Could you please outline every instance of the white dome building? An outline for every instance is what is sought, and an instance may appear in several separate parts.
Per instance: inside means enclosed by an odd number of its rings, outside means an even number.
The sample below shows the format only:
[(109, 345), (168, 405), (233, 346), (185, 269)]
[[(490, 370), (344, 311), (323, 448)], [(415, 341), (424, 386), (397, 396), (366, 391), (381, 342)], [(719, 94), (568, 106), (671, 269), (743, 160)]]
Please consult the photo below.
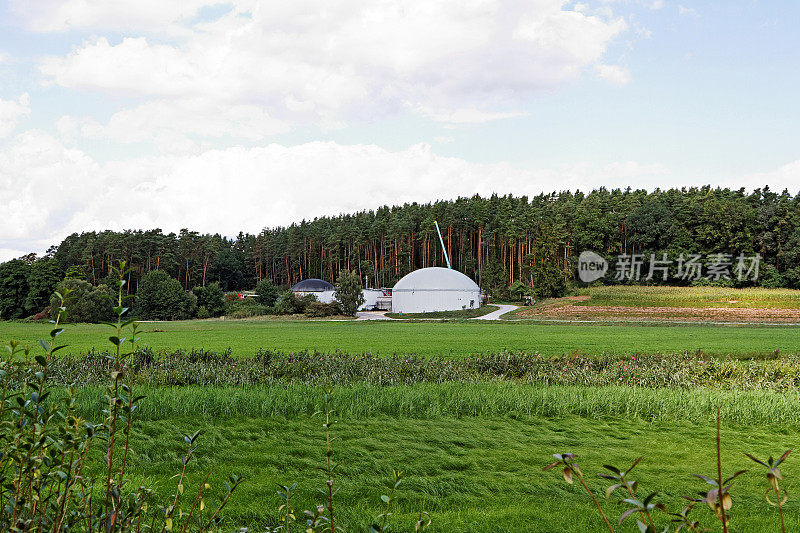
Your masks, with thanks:
[(475, 308), (481, 306), (480, 293), (480, 288), (474, 281), (464, 274), (455, 270), (441, 267), (430, 267), (413, 271), (399, 280), (392, 290), (392, 311), (396, 313), (422, 313), (444, 311), (451, 311)]

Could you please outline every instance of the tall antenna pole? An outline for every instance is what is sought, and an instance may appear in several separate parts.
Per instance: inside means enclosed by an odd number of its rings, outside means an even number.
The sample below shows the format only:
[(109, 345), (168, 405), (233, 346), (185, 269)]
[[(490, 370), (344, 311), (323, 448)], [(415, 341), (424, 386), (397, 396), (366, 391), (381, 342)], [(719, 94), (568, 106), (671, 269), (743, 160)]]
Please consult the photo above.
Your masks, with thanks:
[(447, 269), (451, 269), (448, 253), (445, 247), (440, 229), (437, 221), (434, 221), (435, 225), (439, 238), (443, 251), (444, 256), (447, 263)]

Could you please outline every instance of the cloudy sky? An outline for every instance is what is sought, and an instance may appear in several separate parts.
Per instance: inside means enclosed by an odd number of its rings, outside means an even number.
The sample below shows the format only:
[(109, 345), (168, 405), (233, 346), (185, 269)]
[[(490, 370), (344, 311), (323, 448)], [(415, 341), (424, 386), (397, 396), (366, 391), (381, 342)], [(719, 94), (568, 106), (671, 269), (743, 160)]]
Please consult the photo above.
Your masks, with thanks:
[(232, 235), (318, 216), (407, 202), (489, 193), (529, 194), (600, 186), (646, 188), (699, 185), (800, 190), (800, 31), (800, 3), (795, 1), (555, 0), (380, 0), (294, 1), (256, 0), (0, 0), (0, 261), (48, 247), (74, 231), (135, 228), (190, 229)]

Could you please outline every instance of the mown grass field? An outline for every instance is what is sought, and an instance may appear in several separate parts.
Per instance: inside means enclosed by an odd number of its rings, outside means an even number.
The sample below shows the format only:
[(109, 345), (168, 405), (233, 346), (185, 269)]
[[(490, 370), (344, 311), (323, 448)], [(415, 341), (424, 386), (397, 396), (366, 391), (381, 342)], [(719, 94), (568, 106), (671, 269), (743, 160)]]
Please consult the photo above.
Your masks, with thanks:
[[(618, 517), (625, 510), (616, 503), (621, 497), (603, 500), (605, 481), (595, 477), (602, 464), (625, 466), (644, 456), (633, 477), (640, 482), (642, 493), (659, 490), (659, 499), (677, 512), (684, 504), (682, 495), (693, 495), (705, 485), (691, 473), (712, 474), (715, 468), (713, 405), (723, 402), (723, 457), (725, 472), (746, 468), (752, 470), (738, 479), (733, 488), (732, 532), (778, 531), (777, 513), (763, 500), (766, 479), (743, 454), (747, 452), (764, 457), (800, 446), (797, 396), (787, 399), (771, 393), (743, 394), (700, 391), (653, 391), (618, 388), (545, 388), (511, 385), (478, 384), (474, 385), (392, 387), (353, 386), (334, 390), (334, 458), (341, 466), (337, 476), (337, 513), (348, 531), (364, 531), (381, 509), (380, 496), (392, 478), (392, 468), (404, 470), (392, 531), (409, 531), (418, 510), (424, 509), (434, 517), (430, 531), (511, 532), (604, 531), (604, 526), (579, 486), (565, 484), (559, 472), (542, 472), (554, 452), (576, 452), (590, 487), (597, 492), (609, 516)], [(247, 478), (226, 512), (228, 530), (247, 526), (256, 531), (278, 524), (276, 483), (298, 483), (294, 507), (299, 512), (321, 502), (316, 489), (324, 486), (324, 474), (317, 470), (325, 456), (321, 417), (312, 414), (321, 408), (322, 388), (300, 386), (285, 388), (260, 388), (248, 391), (223, 388), (139, 389), (149, 397), (142, 406), (138, 428), (132, 435), (131, 482), (153, 487), (162, 498), (174, 492), (176, 481), (168, 476), (179, 471), (184, 447), (181, 434), (202, 430), (197, 458), (189, 465), (187, 488), (196, 486), (211, 466), (214, 486), (229, 473), (243, 473)], [(790, 499), (786, 506), (787, 531), (800, 530), (800, 502), (793, 496), (800, 487), (800, 463), (791, 455), (782, 469)], [(100, 388), (82, 391), (81, 404), (92, 406), (83, 414), (97, 417), (102, 406)], [(694, 516), (707, 526), (713, 526), (710, 509), (698, 506)], [(788, 423), (777, 423), (784, 406), (794, 415)], [(632, 520), (616, 531), (638, 531)], [(658, 513), (658, 523), (664, 527), (669, 517)]]
[(755, 288), (737, 289), (718, 287), (676, 287), (654, 286), (601, 286), (577, 290), (578, 295), (591, 297), (587, 300), (575, 303), (575, 305), (598, 306), (653, 307), (687, 307), (691, 308), (702, 307), (741, 308), (760, 309), (766, 308), (783, 309), (800, 309), (800, 290)]
[[(303, 350), (317, 350), (321, 352), (372, 353), (377, 355), (408, 354), (461, 357), (472, 354), (508, 351), (537, 352), (547, 355), (581, 353), (589, 355), (695, 351), (701, 350), (709, 354), (769, 354), (777, 349), (784, 353), (800, 353), (800, 327), (768, 326), (763, 327), (707, 326), (556, 324), (540, 324), (520, 322), (392, 322), (372, 321), (356, 322), (219, 320), (146, 323), (141, 325), (140, 345), (162, 350), (202, 348), (220, 352), (230, 348), (234, 356), (250, 356), (259, 349), (292, 352)], [(63, 352), (76, 354), (108, 349), (109, 327), (100, 325), (66, 325), (63, 340), (68, 346)], [(0, 322), (0, 345), (15, 339), (32, 346), (49, 331), (47, 323)]]

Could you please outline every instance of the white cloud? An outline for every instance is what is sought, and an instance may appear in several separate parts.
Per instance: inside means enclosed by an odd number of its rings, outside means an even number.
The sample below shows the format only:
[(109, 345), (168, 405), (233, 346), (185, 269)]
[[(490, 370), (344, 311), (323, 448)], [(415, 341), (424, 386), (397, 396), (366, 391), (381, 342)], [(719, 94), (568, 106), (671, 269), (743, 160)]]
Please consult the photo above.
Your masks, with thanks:
[[(264, 227), (287, 224), (305, 219), (409, 202), (424, 202), (460, 196), (499, 194), (534, 195), (555, 190), (590, 190), (601, 186), (609, 188), (632, 186), (649, 189), (703, 184), (698, 181), (680, 181), (665, 165), (625, 161), (602, 164), (579, 163), (549, 168), (522, 168), (504, 163), (480, 164), (438, 155), (429, 145), (421, 144), (393, 152), (374, 145), (343, 145), (331, 142), (315, 142), (294, 146), (271, 144), (249, 148), (208, 149), (195, 154), (135, 158), (101, 163), (78, 150), (68, 148), (46, 133), (30, 131), (16, 137), (9, 146), (0, 151), (0, 209), (13, 224), (0, 225), (0, 260), (18, 256), (23, 252), (45, 249), (70, 233), (91, 230), (161, 227), (168, 232), (184, 228), (234, 235), (240, 231), (257, 232)], [(729, 186), (752, 188), (769, 184), (773, 190), (796, 189), (800, 179), (800, 159), (769, 172), (748, 175), (725, 182)]]
[(698, 17), (699, 15), (695, 8), (688, 7), (688, 8), (682, 5), (678, 5), (678, 11), (680, 15), (685, 16)]
[(4, 100), (0, 99), (0, 138), (4, 138), (10, 135), (16, 128), (19, 122), (24, 118), (30, 115), (30, 102), (28, 93), (24, 93), (16, 101), (12, 100)]
[(428, 108), (425, 106), (419, 106), (415, 109), (418, 113), (435, 121), (450, 124), (470, 124), (483, 123), (510, 118), (524, 116), (526, 113), (518, 112), (489, 112), (478, 109), (463, 108), (452, 110), (436, 110)]
[(748, 188), (761, 187), (768, 184), (773, 191), (781, 191), (786, 188), (792, 195), (800, 193), (800, 158), (798, 160), (788, 163), (772, 171), (749, 174), (734, 180), (735, 186)]
[(184, 99), (175, 101), (165, 100), (158, 100), (146, 103), (132, 109), (123, 110), (114, 114), (106, 125), (89, 124), (81, 131), (87, 137), (102, 137), (125, 143), (149, 141), (161, 136), (171, 139), (189, 139), (193, 137), (204, 139), (243, 139), (251, 141), (259, 141), (276, 134), (289, 131), (289, 124), (272, 118), (260, 106), (246, 105), (223, 105), (201, 99)]
[[(172, 106), (170, 115), (192, 132), (207, 129), (208, 115), (193, 110), (213, 110), (234, 129), (241, 110), (258, 110), (245, 130), (251, 136), (281, 128), (284, 122), (333, 128), (364, 117), (372, 120), (408, 109), (435, 109), (429, 116), (454, 123), (484, 121), (519, 114), (531, 96), (577, 78), (584, 70), (600, 63), (609, 43), (628, 28), (624, 19), (588, 14), (582, 9), (568, 9), (566, 0), (537, 0), (523, 4), (507, 0), (372, 2), (355, 0), (347, 2), (278, 2), (254, 0), (235, 2), (232, 10), (215, 20), (184, 26), (186, 35), (161, 41), (156, 34), (125, 38), (115, 43), (102, 36), (87, 41), (65, 56), (46, 58), (40, 68), (47, 81), (65, 87), (161, 101), (124, 116), (146, 120), (155, 105), (170, 106), (171, 100), (186, 100), (192, 103)], [(50, 0), (63, 9), (81, 10), (89, 0)], [(187, 17), (193, 8), (170, 8), (162, 20), (172, 21)], [(115, 129), (111, 123), (102, 126), (110, 135)]]
[(623, 85), (629, 83), (631, 79), (630, 72), (624, 67), (617, 65), (611, 65), (599, 64), (594, 67), (599, 77), (605, 80), (618, 85)]
[(185, 0), (175, 1), (149, 0), (62, 0), (10, 0), (10, 11), (15, 14), (26, 28), (40, 32), (49, 32), (71, 30), (143, 30), (162, 29), (170, 24), (187, 21), (196, 15), (200, 7), (221, 3), (217, 0)]
[(663, 8), (664, 6), (664, 1), (662, 0), (654, 0), (649, 6), (650, 9), (655, 10), (659, 10)]
[(13, 224), (0, 225), (0, 248), (19, 250), (41, 250), (75, 231), (159, 227), (170, 232), (185, 227), (233, 235), (241, 231), (258, 232), (262, 228), (316, 217), (373, 208), (380, 205), (493, 193), (536, 194), (544, 191), (626, 185), (634, 179), (643, 186), (649, 181), (657, 187), (667, 172), (663, 167), (627, 162), (599, 166), (584, 164), (548, 169), (524, 169), (505, 164), (479, 164), (437, 155), (427, 144), (393, 152), (373, 145), (342, 145), (330, 142), (314, 142), (290, 147), (274, 144), (255, 147), (207, 150), (195, 155), (147, 157), (99, 163), (81, 151), (67, 148), (46, 133), (31, 131), (16, 137), (11, 145), (0, 152), (0, 209)]

